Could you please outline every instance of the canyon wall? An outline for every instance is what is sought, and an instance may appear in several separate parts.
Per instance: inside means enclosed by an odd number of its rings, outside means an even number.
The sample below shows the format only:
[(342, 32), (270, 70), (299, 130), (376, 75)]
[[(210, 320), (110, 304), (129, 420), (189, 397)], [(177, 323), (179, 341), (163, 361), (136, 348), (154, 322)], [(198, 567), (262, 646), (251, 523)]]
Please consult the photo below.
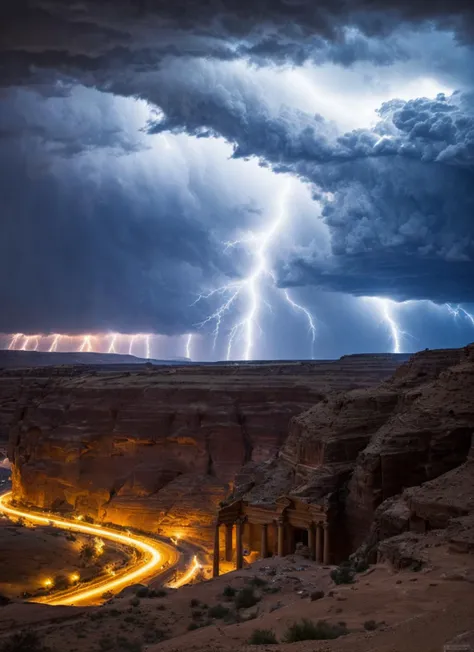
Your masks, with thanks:
[[(474, 468), (467, 462), (474, 429), (474, 344), (463, 349), (420, 352), (399, 368), (392, 377), (375, 387), (348, 391), (326, 397), (306, 412), (296, 416), (290, 422), (289, 435), (278, 456), (273, 462), (253, 469), (239, 489), (239, 497), (251, 504), (273, 504), (279, 496), (286, 495), (322, 504), (329, 508), (335, 531), (333, 540), (348, 543), (337, 552), (342, 557), (352, 552), (369, 536), (378, 539), (397, 534), (414, 525), (418, 518), (427, 520), (427, 527), (434, 527), (442, 521), (442, 496), (437, 498), (438, 517), (427, 518), (419, 504), (425, 494), (435, 492), (436, 482), (430, 487), (429, 483), (452, 472), (452, 483), (458, 490), (463, 478), (468, 492), (473, 483), (466, 479)], [(389, 500), (386, 506), (388, 511), (379, 510), (383, 526), (375, 533), (371, 532), (378, 505), (409, 488), (416, 488), (405, 494), (401, 504)], [(425, 509), (430, 511), (425, 499)], [(448, 487), (451, 476), (447, 475)]]
[(347, 356), (337, 361), (323, 362), (213, 365), (166, 368), (147, 365), (126, 370), (79, 367), (64, 367), (23, 370), (6, 370), (0, 374), (0, 392), (5, 410), (3, 422), (11, 421), (9, 455), (13, 465), (13, 491), (19, 500), (44, 508), (76, 510), (102, 520), (133, 526), (170, 535), (178, 532), (200, 541), (208, 540), (218, 504), (231, 489), (234, 478), (245, 463), (257, 464), (274, 457), (287, 437), (289, 420), (332, 393), (351, 389), (356, 391), (375, 385), (392, 374), (406, 356), (375, 355), (371, 356)]

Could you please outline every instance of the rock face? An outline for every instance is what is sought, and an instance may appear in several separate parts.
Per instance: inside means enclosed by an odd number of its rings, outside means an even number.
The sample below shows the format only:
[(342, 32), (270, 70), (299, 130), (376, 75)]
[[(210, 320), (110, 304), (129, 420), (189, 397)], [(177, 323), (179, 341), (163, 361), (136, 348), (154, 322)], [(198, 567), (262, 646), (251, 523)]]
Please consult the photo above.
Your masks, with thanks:
[[(236, 475), (246, 463), (259, 463), (274, 457), (287, 437), (289, 420), (335, 391), (368, 387), (391, 375), (404, 358), (377, 356), (349, 356), (333, 362), (240, 365), (230, 366), (192, 366), (179, 368), (137, 367), (135, 371), (89, 370), (85, 367), (36, 369), (25, 372), (5, 371), (0, 377), (0, 388), (17, 384), (21, 397), (17, 404), (10, 436), (9, 456), (13, 463), (13, 488), (18, 499), (44, 508), (75, 509), (104, 520), (169, 534), (180, 531), (197, 540), (206, 540), (219, 502), (230, 489)], [(7, 419), (11, 416), (11, 402), (7, 401)]]
[[(444, 488), (447, 484), (460, 494), (471, 491), (474, 482), (473, 467), (467, 460), (474, 428), (474, 344), (464, 349), (420, 352), (399, 368), (391, 378), (374, 388), (352, 390), (325, 398), (309, 410), (291, 420), (288, 437), (277, 459), (265, 468), (254, 470), (252, 479), (241, 490), (241, 496), (251, 504), (272, 504), (281, 495), (295, 496), (308, 502), (318, 502), (330, 507), (337, 528), (336, 541), (347, 541), (346, 555), (355, 550), (370, 534), (377, 507), (383, 502), (385, 512), (378, 522), (377, 540), (398, 534), (413, 526), (416, 519), (426, 521), (424, 528), (445, 527), (451, 517), (469, 514), (465, 498), (443, 502), (449, 492), (436, 488), (438, 479)], [(404, 494), (403, 500), (388, 500), (410, 487), (418, 487)], [(434, 506), (425, 496), (434, 494), (442, 496)]]

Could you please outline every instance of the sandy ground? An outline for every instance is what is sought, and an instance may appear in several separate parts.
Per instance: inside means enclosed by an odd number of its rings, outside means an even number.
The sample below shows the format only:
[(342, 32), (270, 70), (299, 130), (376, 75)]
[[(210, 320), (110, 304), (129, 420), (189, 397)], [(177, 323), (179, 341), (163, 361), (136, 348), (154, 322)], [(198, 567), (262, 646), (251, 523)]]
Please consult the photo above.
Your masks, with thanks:
[[(336, 586), (330, 578), (330, 569), (297, 557), (259, 561), (248, 569), (227, 574), (217, 579), (176, 590), (168, 590), (164, 596), (137, 599), (132, 586), (105, 606), (85, 609), (16, 604), (0, 608), (0, 633), (31, 626), (38, 629), (44, 642), (57, 652), (91, 652), (110, 649), (116, 652), (140, 648), (152, 652), (201, 652), (271, 650), (365, 652), (442, 652), (444, 644), (457, 635), (474, 629), (474, 556), (451, 553), (443, 546), (430, 549), (430, 564), (419, 572), (406, 571), (396, 572), (382, 564), (358, 575), (355, 584)], [(315, 621), (322, 619), (334, 624), (344, 622), (351, 633), (334, 641), (309, 641), (291, 644), (253, 646), (246, 644), (254, 629), (271, 629), (280, 642), (289, 625), (304, 617)], [(255, 606), (239, 612), (239, 622), (235, 622), (234, 599), (223, 597), (224, 588), (229, 585), (237, 590), (254, 582), (258, 578), (255, 592), (262, 598)], [(220, 604), (231, 612), (224, 618), (213, 617), (212, 608)], [(366, 631), (363, 624), (370, 620), (376, 621), (376, 631)], [(311, 601), (310, 594), (316, 590), (324, 591), (324, 597)]]
[[(11, 521), (5, 518), (0, 518), (0, 594), (11, 598), (20, 597), (24, 591), (33, 592), (42, 587), (45, 580), (60, 575), (71, 576), (74, 572), (84, 578), (96, 576), (101, 569), (95, 565), (84, 568), (80, 558), (80, 549), (83, 544), (91, 541), (91, 537), (76, 535), (73, 540), (68, 540), (65, 533), (56, 528), (15, 526)], [(119, 563), (126, 559), (125, 552), (107, 545), (99, 561), (101, 567), (111, 563)]]

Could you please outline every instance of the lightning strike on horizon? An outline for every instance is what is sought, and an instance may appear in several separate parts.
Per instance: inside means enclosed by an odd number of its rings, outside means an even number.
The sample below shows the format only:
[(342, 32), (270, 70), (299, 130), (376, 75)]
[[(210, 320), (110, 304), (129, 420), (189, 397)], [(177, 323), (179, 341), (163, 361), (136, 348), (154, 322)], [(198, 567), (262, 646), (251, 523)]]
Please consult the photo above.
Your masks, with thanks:
[(129, 349), (128, 351), (129, 355), (133, 355), (132, 350), (133, 350), (133, 346), (137, 337), (137, 335), (131, 335), (129, 345)]
[(111, 339), (109, 347), (107, 351), (109, 353), (116, 353), (115, 345), (118, 335), (119, 334), (115, 333), (111, 335)]
[(37, 351), (38, 349), (41, 337), (42, 336), (34, 336), (35, 340), (35, 343), (33, 348), (32, 349), (33, 351)]
[[(268, 258), (270, 247), (289, 217), (288, 203), (288, 197), (290, 190), (290, 179), (284, 183), (278, 202), (277, 216), (269, 225), (267, 229), (257, 233), (252, 232), (238, 240), (225, 243), (224, 251), (237, 246), (247, 245), (254, 258), (254, 265), (249, 274), (240, 280), (231, 282), (199, 296), (193, 305), (203, 300), (219, 295), (225, 298), (219, 307), (198, 325), (202, 328), (207, 324), (214, 323), (213, 336), (213, 351), (215, 349), (224, 319), (237, 301), (246, 298), (247, 302), (243, 318), (234, 322), (230, 329), (227, 340), (226, 359), (230, 361), (234, 344), (240, 336), (244, 342), (243, 360), (248, 360), (252, 359), (257, 329), (262, 332), (259, 322), (260, 309), (263, 302), (268, 304), (262, 294), (262, 281), (266, 278), (271, 278), (272, 286), (276, 289), (276, 280), (270, 265)], [(308, 320), (311, 334), (311, 346), (312, 358), (315, 338), (315, 326), (313, 317), (307, 309), (293, 301), (285, 289), (283, 296), (292, 309), (303, 312)]]
[(395, 319), (390, 308), (397, 303), (396, 302), (386, 298), (372, 297), (364, 297), (363, 299), (376, 305), (379, 312), (383, 320), (387, 325), (390, 332), (393, 345), (392, 353), (402, 353), (401, 349), (402, 335), (405, 334), (400, 328)]
[(55, 334), (54, 337), (53, 341), (49, 349), (49, 352), (53, 352), (57, 351), (58, 345), (61, 338), (62, 337), (61, 334)]
[(16, 345), (20, 337), (21, 338), (22, 337), (22, 333), (17, 333), (13, 335), (9, 345), (8, 348), (8, 350), (15, 350)]
[(149, 336), (148, 334), (143, 336), (145, 340), (145, 356), (148, 360), (151, 356), (150, 339), (150, 334)]
[(21, 350), (26, 351), (30, 340), (30, 336), (25, 336), (25, 341), (24, 339), (23, 346), (22, 345)]
[(85, 335), (83, 339), (82, 343), (79, 349), (79, 352), (92, 352), (93, 350), (92, 341), (91, 343), (92, 336), (90, 335)]
[(188, 334), (186, 338), (186, 343), (185, 354), (187, 358), (191, 359), (191, 349), (193, 334), (191, 333), (192, 334)]

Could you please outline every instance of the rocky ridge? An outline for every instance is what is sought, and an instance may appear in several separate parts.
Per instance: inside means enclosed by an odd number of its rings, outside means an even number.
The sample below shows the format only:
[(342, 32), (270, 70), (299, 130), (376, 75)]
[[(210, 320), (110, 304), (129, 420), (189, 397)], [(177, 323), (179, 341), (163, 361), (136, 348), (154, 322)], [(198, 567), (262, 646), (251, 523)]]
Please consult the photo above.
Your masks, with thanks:
[[(40, 507), (80, 511), (100, 519), (173, 535), (178, 529), (188, 537), (201, 541), (208, 540), (218, 504), (233, 485), (234, 478), (245, 463), (257, 464), (274, 457), (286, 439), (289, 419), (336, 391), (368, 387), (391, 375), (404, 358), (390, 355), (368, 356), (348, 356), (338, 361), (173, 367), (139, 366), (132, 370), (90, 369), (86, 366), (4, 371), (0, 376), (0, 394), (6, 407), (4, 421), (12, 420), (9, 455), (14, 465), (13, 482), (14, 492), (20, 500)], [(10, 398), (14, 389), (20, 397)]]
[(420, 352), (399, 368), (392, 377), (374, 388), (358, 389), (326, 397), (311, 409), (291, 419), (288, 438), (275, 461), (252, 470), (238, 488), (238, 495), (251, 504), (271, 504), (281, 495), (295, 496), (309, 502), (319, 502), (332, 509), (339, 530), (335, 539), (348, 541), (346, 553), (354, 551), (368, 537), (373, 547), (382, 539), (410, 530), (446, 527), (453, 517), (466, 517), (473, 509), (471, 496), (474, 482), (471, 442), (474, 431), (474, 344), (463, 349)]

